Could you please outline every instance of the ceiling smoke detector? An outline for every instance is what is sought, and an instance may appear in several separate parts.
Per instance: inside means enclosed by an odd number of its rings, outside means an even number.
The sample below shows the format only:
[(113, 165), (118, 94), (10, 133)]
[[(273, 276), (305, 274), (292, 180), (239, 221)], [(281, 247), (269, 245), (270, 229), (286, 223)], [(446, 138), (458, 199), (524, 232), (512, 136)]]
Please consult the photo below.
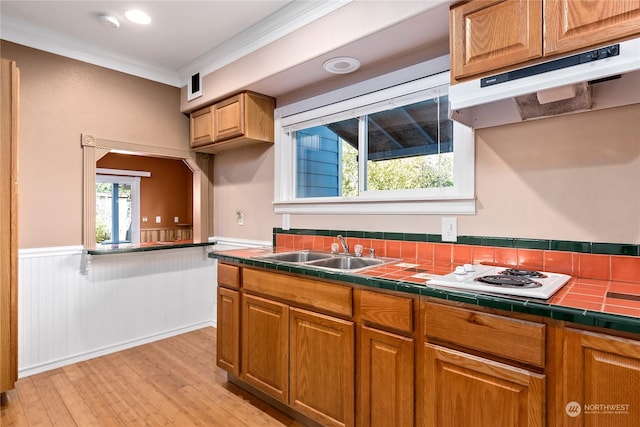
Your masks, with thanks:
[(105, 14), (100, 14), (98, 17), (98, 21), (103, 25), (107, 27), (114, 28), (119, 28), (120, 24), (118, 19), (114, 16)]
[(323, 63), (323, 68), (327, 71), (334, 74), (345, 74), (353, 72), (360, 68), (360, 61), (354, 58), (350, 57), (337, 57), (328, 60)]

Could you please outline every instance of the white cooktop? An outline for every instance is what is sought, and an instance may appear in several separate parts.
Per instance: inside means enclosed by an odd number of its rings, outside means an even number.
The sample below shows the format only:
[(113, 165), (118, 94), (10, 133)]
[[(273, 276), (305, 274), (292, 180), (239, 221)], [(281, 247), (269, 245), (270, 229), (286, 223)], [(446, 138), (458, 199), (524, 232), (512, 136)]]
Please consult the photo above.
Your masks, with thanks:
[(481, 265), (472, 265), (466, 264), (457, 268), (458, 274), (454, 272), (427, 280), (426, 285), (439, 286), (462, 289), (470, 291), (504, 294), (542, 299), (548, 299), (570, 280), (571, 276), (557, 273), (539, 272), (545, 276), (541, 278), (535, 277), (529, 278), (541, 286), (533, 287), (510, 286), (508, 287), (483, 283), (475, 279), (485, 276), (498, 275), (508, 269), (504, 267), (500, 267)]

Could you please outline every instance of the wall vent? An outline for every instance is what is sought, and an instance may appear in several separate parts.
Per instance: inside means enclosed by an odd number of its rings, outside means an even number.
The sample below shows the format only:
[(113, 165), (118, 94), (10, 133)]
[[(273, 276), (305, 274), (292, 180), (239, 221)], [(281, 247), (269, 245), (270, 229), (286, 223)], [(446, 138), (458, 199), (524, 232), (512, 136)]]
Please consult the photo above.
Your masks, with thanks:
[(192, 75), (191, 76), (188, 83), (188, 92), (187, 97), (188, 101), (190, 101), (201, 96), (202, 96), (202, 80), (200, 72), (199, 72)]

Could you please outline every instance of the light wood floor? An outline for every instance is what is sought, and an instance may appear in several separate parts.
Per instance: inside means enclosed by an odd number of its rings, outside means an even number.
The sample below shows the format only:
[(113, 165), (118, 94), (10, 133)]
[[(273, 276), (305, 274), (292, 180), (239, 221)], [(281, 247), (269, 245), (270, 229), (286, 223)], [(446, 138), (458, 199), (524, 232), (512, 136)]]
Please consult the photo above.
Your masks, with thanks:
[(20, 379), (15, 389), (8, 392), (9, 405), (1, 409), (0, 426), (14, 426), (212, 426), (237, 427), (254, 426), (302, 426), (298, 422), (226, 381), (226, 373), (215, 365), (216, 331), (213, 327), (199, 330), (40, 374)]

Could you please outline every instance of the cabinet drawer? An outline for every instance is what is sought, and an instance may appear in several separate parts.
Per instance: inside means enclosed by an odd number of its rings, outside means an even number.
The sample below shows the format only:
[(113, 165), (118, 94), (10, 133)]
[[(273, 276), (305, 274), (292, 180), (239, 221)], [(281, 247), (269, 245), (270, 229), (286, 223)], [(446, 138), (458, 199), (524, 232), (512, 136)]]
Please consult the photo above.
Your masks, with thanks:
[(413, 313), (412, 306), (413, 301), (410, 299), (374, 292), (363, 290), (360, 295), (360, 312), (362, 320), (374, 324), (391, 328), (409, 333), (413, 332)]
[(544, 367), (545, 361), (545, 325), (527, 321), (516, 319), (433, 303), (425, 303), (425, 337), (443, 342), (447, 342), (486, 353), (540, 367)]
[(352, 317), (352, 288), (276, 273), (247, 269), (243, 269), (243, 289), (251, 291), (321, 310), (345, 316)]
[(235, 289), (239, 289), (240, 285), (240, 268), (235, 266), (219, 263), (218, 264), (218, 285), (222, 286)]

